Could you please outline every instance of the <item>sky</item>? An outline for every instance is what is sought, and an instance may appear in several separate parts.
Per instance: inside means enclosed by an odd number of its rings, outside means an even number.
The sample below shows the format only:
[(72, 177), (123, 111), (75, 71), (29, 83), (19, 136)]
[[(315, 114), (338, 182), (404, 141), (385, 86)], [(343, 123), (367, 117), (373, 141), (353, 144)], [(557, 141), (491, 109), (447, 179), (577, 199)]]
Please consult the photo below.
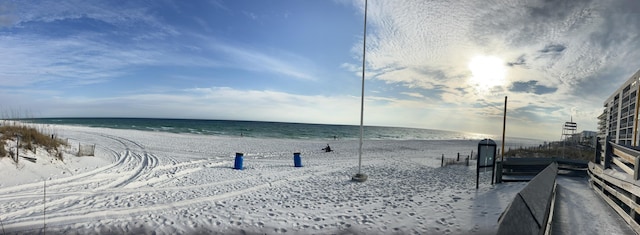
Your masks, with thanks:
[[(0, 108), (3, 113), (23, 113), (31, 117), (133, 117), (244, 120), (359, 125), (362, 80), (365, 1), (359, 0), (107, 1), (3, 1), (0, 5)], [(603, 112), (603, 102), (640, 68), (640, 2), (635, 0), (536, 0), (512, 1), (438, 0), (369, 0), (367, 7), (367, 25), (365, 54), (364, 125), (411, 127), (501, 135), (505, 97), (508, 97), (506, 135), (551, 140), (560, 140), (564, 122), (572, 120), (578, 124), (578, 130), (597, 130), (597, 116)]]

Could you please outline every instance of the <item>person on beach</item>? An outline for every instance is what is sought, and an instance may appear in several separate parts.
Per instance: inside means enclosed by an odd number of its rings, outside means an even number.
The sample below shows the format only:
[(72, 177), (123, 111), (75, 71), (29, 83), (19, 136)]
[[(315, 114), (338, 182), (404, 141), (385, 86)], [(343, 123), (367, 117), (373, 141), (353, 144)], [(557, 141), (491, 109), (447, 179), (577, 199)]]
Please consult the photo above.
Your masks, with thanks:
[(329, 145), (328, 143), (326, 147), (321, 150), (324, 150), (326, 152), (331, 152), (332, 150), (330, 146)]

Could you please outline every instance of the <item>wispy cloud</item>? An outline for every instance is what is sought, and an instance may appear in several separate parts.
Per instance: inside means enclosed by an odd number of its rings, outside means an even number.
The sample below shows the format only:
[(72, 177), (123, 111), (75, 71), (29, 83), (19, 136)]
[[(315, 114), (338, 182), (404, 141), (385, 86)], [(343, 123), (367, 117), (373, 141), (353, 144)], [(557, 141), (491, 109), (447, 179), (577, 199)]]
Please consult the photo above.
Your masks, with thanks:
[[(309, 59), (283, 49), (255, 47), (238, 43), (228, 43), (192, 29), (178, 26), (173, 22), (165, 22), (163, 18), (155, 14), (155, 3), (146, 4), (130, 3), (115, 5), (108, 2), (90, 3), (83, 1), (44, 1), (38, 4), (20, 2), (15, 6), (8, 4), (0, 4), (0, 17), (10, 19), (8, 28), (0, 29), (0, 49), (6, 56), (0, 57), (0, 87), (24, 88), (30, 86), (61, 91), (68, 88), (111, 82), (115, 80), (132, 80), (147, 81), (152, 80), (154, 75), (146, 68), (155, 68), (166, 71), (162, 76), (167, 77), (188, 77), (192, 70), (206, 71), (194, 77), (199, 77), (198, 81), (203, 81), (212, 76), (226, 76), (212, 71), (219, 69), (231, 69), (239, 71), (249, 71), (255, 74), (266, 73), (271, 75), (255, 77), (275, 77), (308, 81), (316, 81), (317, 69), (314, 62)], [(201, 29), (213, 31), (204, 16), (188, 16), (193, 23)], [(211, 1), (217, 9), (230, 11), (225, 5), (218, 1)], [(179, 6), (172, 6), (175, 11), (181, 10)], [(56, 30), (49, 29), (56, 26)]]
[[(250, 9), (241, 3), (216, 0), (192, 2), (122, 2), (52, 1), (37, 1), (0, 2), (0, 99), (18, 103), (31, 100), (33, 107), (42, 107), (48, 114), (128, 116), (150, 114), (165, 117), (231, 118), (248, 117), (263, 120), (346, 123), (358, 117), (362, 52), (361, 15), (353, 15), (353, 9), (363, 14), (363, 0), (338, 0), (312, 3), (322, 14), (301, 14), (311, 3), (292, 3), (264, 4)], [(623, 0), (529, 1), (500, 0), (491, 4), (471, 0), (455, 1), (369, 1), (367, 46), (365, 123), (439, 128), (454, 122), (457, 130), (494, 131), (493, 124), (500, 121), (504, 96), (508, 96), (511, 121), (521, 131), (554, 133), (560, 123), (572, 115), (586, 129), (593, 129), (603, 101), (620, 84), (639, 68), (640, 50), (632, 50), (640, 44), (640, 3)], [(471, 80), (470, 60), (478, 57), (499, 58), (504, 67), (506, 82), (480, 89), (483, 79)], [(310, 36), (324, 25), (326, 17), (336, 17), (344, 28), (333, 25), (318, 38)], [(100, 87), (100, 96), (90, 94), (95, 87)], [(311, 21), (320, 28), (307, 27)], [(486, 79), (493, 79), (489, 70)]]
[(77, 85), (97, 83), (119, 77), (127, 73), (127, 70), (135, 66), (170, 64), (174, 65), (197, 59), (176, 60), (182, 56), (173, 57), (169, 56), (171, 53), (135, 47), (114, 47), (110, 45), (97, 42), (90, 37), (82, 37), (58, 39), (47, 39), (39, 37), (18, 37), (6, 36), (0, 42), (0, 49), (11, 56), (0, 59), (0, 68), (4, 76), (0, 76), (0, 86), (22, 86), (50, 81), (55, 82), (63, 81)]
[(406, 92), (402, 92), (402, 94), (412, 97), (419, 98), (424, 98), (424, 95), (420, 94), (422, 93)]
[(0, 28), (10, 26), (14, 24), (17, 20), (17, 16), (15, 14), (15, 7), (13, 4), (9, 3), (0, 3)]
[[(162, 58), (167, 54), (153, 46), (159, 38), (179, 34), (175, 30), (146, 13), (147, 9), (143, 7), (132, 7), (127, 4), (115, 6), (109, 5), (105, 2), (97, 3), (65, 1), (43, 1), (36, 5), (21, 1), (18, 6), (10, 9), (8, 15), (15, 15), (15, 19), (5, 33), (0, 34), (0, 50), (7, 54), (0, 59), (0, 86), (24, 86), (37, 83), (43, 85), (64, 81), (66, 85), (78, 85), (100, 83), (120, 76), (133, 66), (159, 64), (165, 62)], [(61, 22), (89, 22), (82, 31), (65, 26)], [(138, 42), (145, 37), (155, 38), (155, 41)], [(139, 33), (134, 36), (129, 33), (133, 27)], [(27, 33), (9, 33), (13, 31), (24, 31)], [(8, 9), (3, 4), (2, 9)], [(43, 30), (51, 27), (53, 30)]]
[(244, 70), (254, 70), (275, 73), (299, 79), (308, 80), (313, 80), (317, 79), (311, 74), (315, 70), (313, 67), (313, 63), (308, 59), (282, 50), (272, 49), (269, 54), (256, 50), (246, 49), (250, 47), (240, 47), (218, 42), (211, 45), (212, 50), (223, 53), (229, 64), (229, 66)]
[[(540, 112), (541, 120), (555, 120), (570, 116), (572, 107), (590, 114), (600, 112), (601, 101), (594, 104), (594, 100), (604, 100), (607, 95), (639, 68), (640, 52), (628, 49), (640, 45), (640, 14), (640, 5), (621, 0), (595, 1), (501, 1), (490, 6), (483, 2), (473, 1), (416, 1), (380, 1), (370, 2), (369, 11), (370, 32), (367, 39), (367, 69), (373, 71), (376, 79), (405, 86), (409, 88), (442, 89), (440, 103), (455, 104), (452, 108), (469, 106), (477, 98), (499, 100), (507, 94), (512, 99), (511, 108), (525, 110), (533, 104), (545, 104), (552, 112)], [(467, 81), (471, 75), (467, 68), (470, 58), (475, 55), (488, 55), (503, 58), (506, 62), (508, 83), (502, 89), (489, 93), (477, 93)], [(601, 89), (593, 93), (582, 93), (576, 88), (581, 87), (587, 90), (595, 90), (585, 86), (597, 86), (598, 81), (609, 89)], [(595, 129), (595, 116), (577, 117), (591, 129)], [(354, 5), (361, 5), (361, 1), (354, 1)], [(438, 71), (434, 73), (417, 71)]]
[(258, 17), (255, 13), (246, 11), (241, 12), (247, 17), (253, 20), (256, 20)]
[(208, 2), (217, 8), (222, 9), (226, 11), (230, 11), (230, 9), (226, 6), (225, 5), (222, 1), (223, 0), (211, 0)]
[[(345, 96), (300, 95), (290, 93), (266, 90), (244, 90), (227, 87), (209, 87), (207, 88), (196, 88), (181, 90), (165, 90), (165, 92), (154, 92), (133, 94), (103, 98), (83, 97), (70, 97), (51, 100), (42, 100), (39, 105), (43, 107), (47, 106), (46, 113), (38, 114), (45, 116), (72, 116), (85, 117), (89, 116), (126, 117), (152, 117), (183, 118), (256, 120), (256, 116), (265, 121), (283, 121), (298, 122), (357, 124), (359, 111), (355, 109), (359, 104), (359, 97)], [(15, 94), (10, 98), (15, 99), (19, 98), (20, 94)], [(8, 94), (0, 94), (0, 98), (7, 98)], [(38, 108), (32, 104), (28, 107)]]

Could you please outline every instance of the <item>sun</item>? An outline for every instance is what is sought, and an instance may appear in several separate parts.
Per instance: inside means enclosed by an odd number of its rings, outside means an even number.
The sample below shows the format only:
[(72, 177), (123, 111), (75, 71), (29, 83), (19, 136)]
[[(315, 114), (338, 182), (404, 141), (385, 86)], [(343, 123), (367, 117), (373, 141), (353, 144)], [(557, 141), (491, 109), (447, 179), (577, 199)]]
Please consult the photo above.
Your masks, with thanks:
[(503, 60), (497, 57), (493, 56), (475, 56), (469, 61), (468, 67), (472, 74), (471, 78), (469, 80), (469, 84), (475, 87), (480, 91), (486, 91), (492, 88), (497, 86), (501, 86), (505, 85), (506, 81), (506, 68), (505, 64)]

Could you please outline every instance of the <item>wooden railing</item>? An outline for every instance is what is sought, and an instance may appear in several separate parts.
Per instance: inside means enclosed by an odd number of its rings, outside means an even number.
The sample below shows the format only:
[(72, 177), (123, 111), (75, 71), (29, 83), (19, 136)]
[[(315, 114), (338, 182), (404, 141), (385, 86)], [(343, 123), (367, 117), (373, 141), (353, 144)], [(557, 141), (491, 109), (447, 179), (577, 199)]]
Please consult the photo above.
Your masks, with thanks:
[(558, 171), (558, 166), (555, 162), (550, 164), (534, 177), (514, 198), (514, 199), (500, 217), (498, 221), (498, 230), (497, 234), (501, 235), (514, 234), (550, 234), (550, 224), (552, 220), (555, 202), (556, 188), (556, 178)]
[(638, 181), (640, 173), (640, 151), (613, 143), (607, 138), (602, 147), (598, 140), (597, 142), (595, 162), (590, 162), (588, 171), (594, 191), (604, 199), (630, 226), (636, 233), (640, 234), (640, 181)]
[(640, 152), (636, 150), (629, 148), (610, 142), (609, 141), (607, 148), (611, 148), (611, 153), (608, 155), (613, 163), (625, 172), (632, 176), (634, 180), (640, 179)]
[(502, 182), (529, 181), (550, 164), (557, 163), (559, 171), (560, 170), (559, 174), (573, 176), (586, 176), (586, 171), (588, 167), (588, 161), (573, 159), (569, 159), (550, 157), (548, 158), (505, 158), (504, 161), (500, 161), (496, 162), (496, 182), (500, 183)]

